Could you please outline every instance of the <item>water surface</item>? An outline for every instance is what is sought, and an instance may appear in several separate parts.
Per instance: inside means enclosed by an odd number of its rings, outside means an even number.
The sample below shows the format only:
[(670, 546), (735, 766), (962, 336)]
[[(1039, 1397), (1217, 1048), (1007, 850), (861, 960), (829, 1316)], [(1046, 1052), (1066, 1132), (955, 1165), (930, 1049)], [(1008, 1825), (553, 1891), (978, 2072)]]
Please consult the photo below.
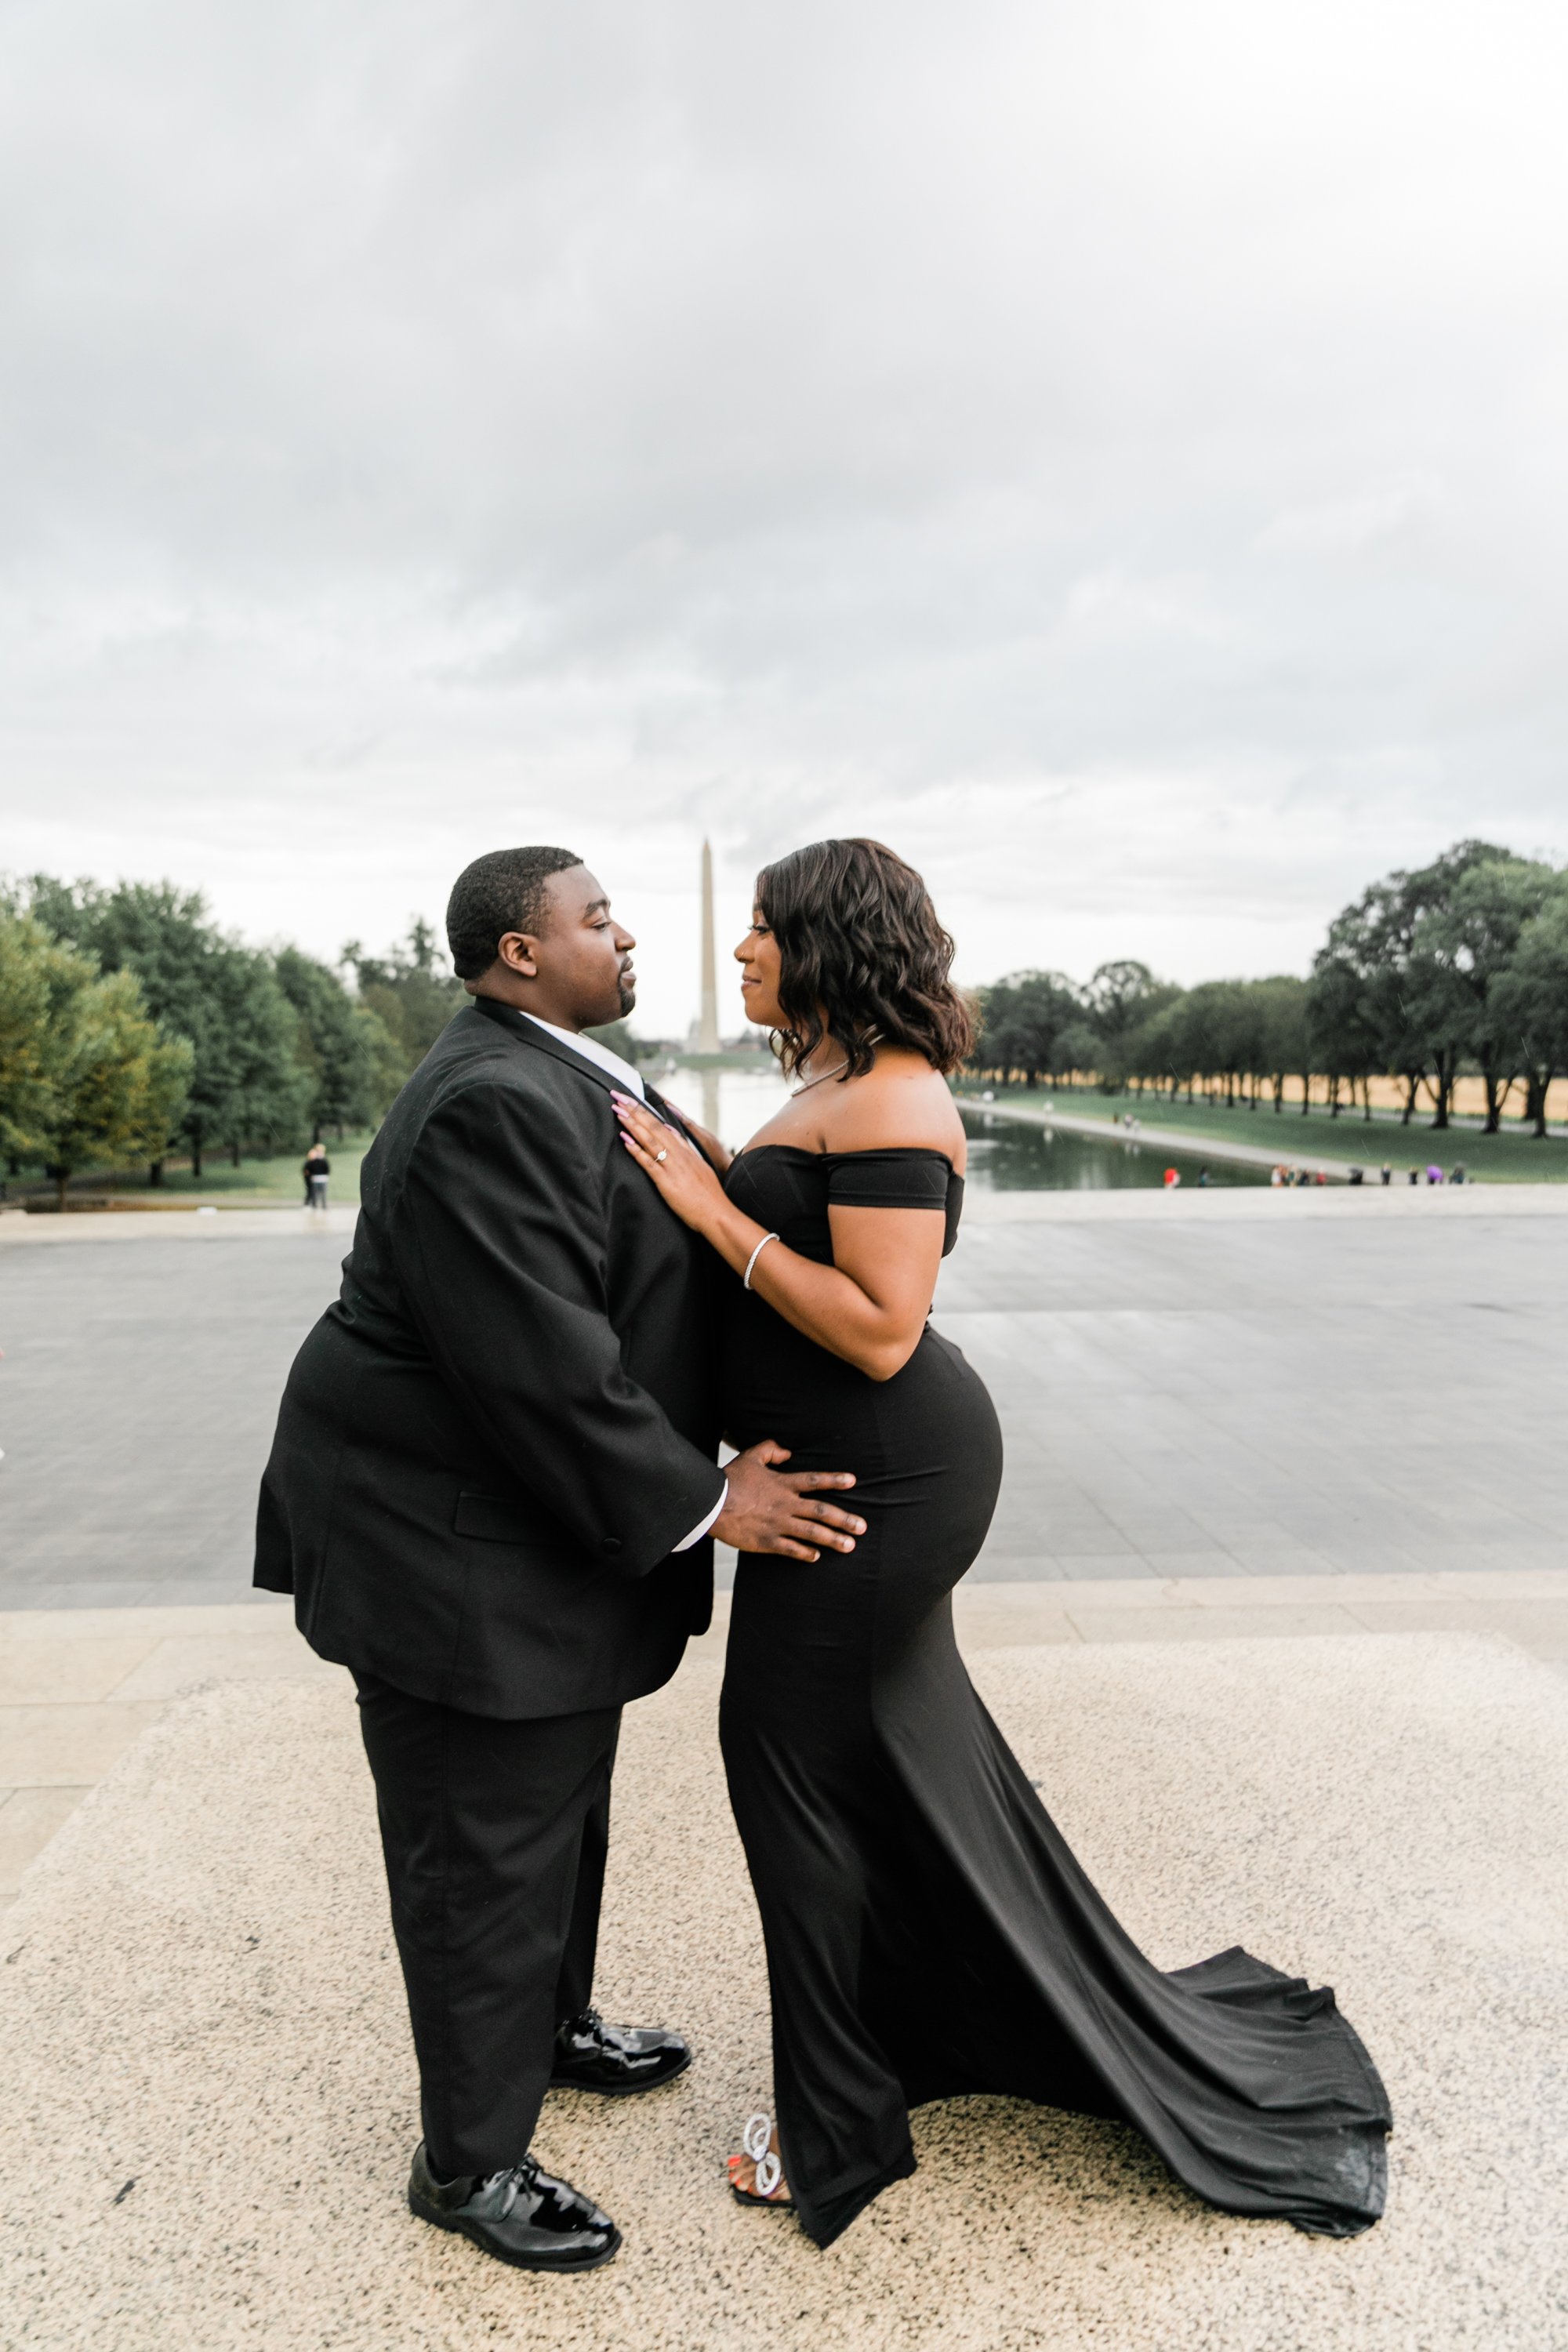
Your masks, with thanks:
[(1205, 1159), (1201, 1150), (1176, 1150), (1109, 1134), (1103, 1140), (1068, 1130), (1027, 1124), (965, 1107), (962, 1114), (970, 1140), (967, 1180), (976, 1189), (996, 1191), (1094, 1190), (1162, 1187), (1166, 1169), (1177, 1169), (1184, 1188), (1205, 1181), (1212, 1186), (1268, 1185), (1270, 1171), (1265, 1166), (1219, 1158)]
[[(1159, 1187), (1168, 1167), (1178, 1169), (1184, 1186), (1198, 1183), (1205, 1167), (1210, 1185), (1267, 1184), (1268, 1169), (1216, 1158), (1205, 1160), (1201, 1150), (1173, 1151), (1108, 1133), (1103, 1139), (1001, 1118), (966, 1106), (962, 1113), (970, 1140), (968, 1181), (979, 1190), (1089, 1190)], [(731, 1150), (738, 1150), (784, 1105), (788, 1090), (775, 1066), (762, 1059), (754, 1070), (646, 1066), (646, 1073), (668, 1098), (719, 1137)]]

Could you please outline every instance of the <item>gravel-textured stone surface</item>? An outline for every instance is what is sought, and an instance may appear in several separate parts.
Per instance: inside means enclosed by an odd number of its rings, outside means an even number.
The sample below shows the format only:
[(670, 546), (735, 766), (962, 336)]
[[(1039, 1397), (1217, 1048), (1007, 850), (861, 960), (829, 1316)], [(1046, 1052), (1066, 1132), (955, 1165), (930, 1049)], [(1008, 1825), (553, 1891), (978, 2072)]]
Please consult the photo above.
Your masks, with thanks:
[(411, 2067), (352, 1704), (331, 1684), (217, 1687), (174, 1705), (40, 1858), (0, 1934), (0, 2187), (6, 2223), (0, 2299), (6, 2347), (392, 2352), (495, 2345), (692, 2352), (692, 2347), (1048, 2347), (1054, 2352), (1414, 2352), (1568, 2347), (1564, 2230), (1564, 1717), (1561, 1682), (1500, 1640), (1443, 1635), (986, 1652), (976, 1675), (1045, 1796), (1132, 1931), (1168, 1966), (1235, 1941), (1334, 1985), (1386, 2074), (1398, 2120), (1390, 2216), (1369, 2238), (1337, 2244), (1209, 2213), (1177, 2189), (1127, 2132), (1004, 2101), (973, 2100), (924, 2110), (916, 2129), (922, 2168), (823, 2255), (784, 2216), (742, 2211), (726, 2195), (721, 2159), (766, 2079), (766, 2004), (760, 1954), (712, 1737), (718, 1666), (703, 1658), (627, 1719), (600, 1983), (606, 2012), (681, 2022), (700, 2051), (694, 2071), (663, 2095), (609, 2106), (556, 2094), (541, 2127), (541, 2151), (605, 2201), (627, 2233), (618, 2263), (577, 2282), (513, 2274), (413, 2221), (400, 2203), (413, 2126)]

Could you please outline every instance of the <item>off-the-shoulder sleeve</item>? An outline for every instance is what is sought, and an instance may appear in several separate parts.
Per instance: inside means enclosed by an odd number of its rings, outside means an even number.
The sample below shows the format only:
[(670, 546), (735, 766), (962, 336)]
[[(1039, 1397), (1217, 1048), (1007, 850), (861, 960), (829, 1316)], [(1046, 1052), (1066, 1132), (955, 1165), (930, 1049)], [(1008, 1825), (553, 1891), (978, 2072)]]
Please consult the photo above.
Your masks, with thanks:
[(937, 1151), (910, 1148), (861, 1151), (836, 1159), (828, 1179), (828, 1205), (946, 1210), (951, 1170), (946, 1157)]

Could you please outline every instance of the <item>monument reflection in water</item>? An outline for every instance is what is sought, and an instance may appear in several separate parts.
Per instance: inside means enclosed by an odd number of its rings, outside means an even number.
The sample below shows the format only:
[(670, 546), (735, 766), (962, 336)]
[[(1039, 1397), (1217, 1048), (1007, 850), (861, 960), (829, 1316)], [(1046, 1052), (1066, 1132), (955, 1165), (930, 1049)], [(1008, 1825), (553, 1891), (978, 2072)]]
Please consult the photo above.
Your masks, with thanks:
[(758, 1055), (756, 1069), (704, 1067), (685, 1063), (644, 1065), (646, 1075), (668, 1100), (715, 1135), (731, 1150), (741, 1148), (787, 1100), (787, 1088), (774, 1064), (765, 1055)]

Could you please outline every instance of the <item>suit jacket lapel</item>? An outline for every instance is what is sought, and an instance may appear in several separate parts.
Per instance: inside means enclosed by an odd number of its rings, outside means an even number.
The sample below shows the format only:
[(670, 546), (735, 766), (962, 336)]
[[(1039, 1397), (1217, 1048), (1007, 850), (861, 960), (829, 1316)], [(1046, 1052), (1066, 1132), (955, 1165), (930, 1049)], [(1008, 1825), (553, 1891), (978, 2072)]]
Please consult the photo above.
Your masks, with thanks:
[[(620, 1090), (614, 1076), (591, 1060), (567, 1047), (511, 1007), (487, 996), (473, 999), (475, 1010), (495, 1023), (522, 1045), (542, 1053), (600, 1087), (610, 1096)], [(684, 1123), (674, 1110), (645, 1083), (645, 1099), (665, 1123), (686, 1133)]]
[(648, 1108), (668, 1125), (683, 1133), (689, 1132), (682, 1117), (658, 1091), (645, 1081), (644, 1086), (645, 1100)]
[(500, 1027), (521, 1045), (546, 1055), (611, 1094), (617, 1090), (612, 1076), (586, 1057), (573, 1051), (510, 1007), (490, 998), (478, 997), (474, 1001), (476, 1010)]

